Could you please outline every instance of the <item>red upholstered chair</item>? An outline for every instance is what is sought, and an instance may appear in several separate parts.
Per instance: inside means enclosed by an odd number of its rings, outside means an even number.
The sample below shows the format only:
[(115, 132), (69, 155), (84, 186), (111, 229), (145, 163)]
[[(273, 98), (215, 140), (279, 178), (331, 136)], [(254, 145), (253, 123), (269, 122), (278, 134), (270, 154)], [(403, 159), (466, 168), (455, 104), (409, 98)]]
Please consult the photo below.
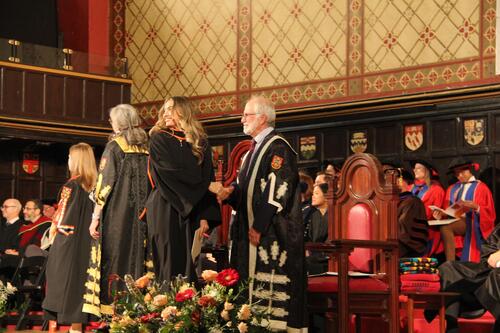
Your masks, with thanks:
[[(338, 182), (330, 184), (327, 196), (329, 203), (329, 235), (327, 244), (307, 244), (308, 250), (328, 252), (334, 259), (329, 264), (329, 271), (338, 271), (338, 276), (309, 277), (308, 286), (308, 306), (310, 313), (326, 313), (328, 317), (336, 318), (338, 332), (349, 332), (349, 318), (355, 314), (359, 328), (361, 316), (381, 316), (388, 324), (389, 328), (388, 332), (395, 333), (399, 331), (398, 290), (399, 277), (398, 268), (399, 261), (398, 250), (397, 206), (399, 198), (395, 175), (384, 175), (381, 165), (375, 157), (369, 154), (355, 154), (348, 158), (344, 165)], [(348, 270), (378, 274), (374, 277), (348, 277)]]
[[(222, 176), (222, 172), (216, 176), (217, 181), (222, 181), (224, 186), (229, 186), (231, 183), (236, 181), (237, 177), (241, 164), (243, 158), (250, 148), (251, 144), (251, 140), (244, 140), (240, 142), (232, 149), (228, 162), (226, 173)], [(231, 218), (231, 213), (232, 209), (230, 205), (226, 204), (222, 204), (222, 224), (220, 229), (219, 240), (219, 244), (227, 246), (228, 244), (229, 226)], [(219, 170), (223, 169), (219, 167)]]
[[(228, 250), (228, 239), (232, 208), (227, 204), (221, 204), (222, 225), (218, 228), (217, 243), (215, 246), (207, 246), (202, 248), (202, 253), (209, 253), (216, 259), (218, 271), (228, 267), (229, 263)], [(241, 161), (246, 152), (250, 149), (251, 144), (251, 140), (244, 140), (236, 145), (231, 152), (227, 167), (227, 171), (223, 175), (223, 161), (219, 160), (218, 163), (216, 175), (215, 174), (216, 180), (222, 182), (224, 186), (227, 186), (236, 180)]]

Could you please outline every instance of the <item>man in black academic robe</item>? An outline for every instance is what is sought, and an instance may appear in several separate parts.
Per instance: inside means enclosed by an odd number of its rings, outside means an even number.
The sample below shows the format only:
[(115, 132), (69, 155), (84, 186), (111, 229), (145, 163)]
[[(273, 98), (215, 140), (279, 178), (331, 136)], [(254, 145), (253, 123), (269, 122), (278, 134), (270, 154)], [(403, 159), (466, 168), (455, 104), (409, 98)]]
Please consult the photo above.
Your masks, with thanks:
[(458, 332), (458, 324), (457, 319), (460, 313), (467, 312), (473, 312), (483, 308), (489, 311), (496, 319), (492, 332), (500, 332), (500, 256), (500, 225), (497, 225), (484, 244), (482, 244), (481, 259), (480, 263), (470, 262), (448, 261), (439, 267), (439, 271), (441, 276), (442, 291), (457, 292), (461, 294), (460, 299), (448, 305), (446, 312), (447, 324), (447, 332)]
[(307, 314), (305, 298), (306, 292), (306, 277), (303, 222), (300, 207), (300, 187), (298, 179), (297, 160), (296, 154), (285, 139), (277, 135), (273, 128), (275, 112), (271, 103), (263, 97), (252, 97), (246, 105), (242, 119), (245, 134), (253, 136), (255, 145), (246, 156), (238, 177), (238, 182), (225, 189), (218, 199), (223, 199), (229, 195), (228, 201), (237, 212), (232, 227), (232, 245), (230, 262), (232, 267), (236, 268), (243, 278), (254, 278), (254, 282), (250, 284), (249, 291), (250, 302), (260, 301), (258, 306), (265, 310), (271, 307), (272, 315), (269, 324), (274, 330), (286, 330), (292, 332), (305, 331)]

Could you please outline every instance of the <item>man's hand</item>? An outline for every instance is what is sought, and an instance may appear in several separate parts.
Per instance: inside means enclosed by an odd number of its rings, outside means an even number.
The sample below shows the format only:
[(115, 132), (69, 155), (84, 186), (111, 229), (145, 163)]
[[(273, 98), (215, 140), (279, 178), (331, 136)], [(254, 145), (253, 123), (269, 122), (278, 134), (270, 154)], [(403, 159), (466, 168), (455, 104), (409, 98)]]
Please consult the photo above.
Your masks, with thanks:
[(468, 200), (464, 200), (459, 202), (460, 205), (462, 210), (465, 212), (466, 212), (472, 209), (473, 210), (478, 210), (479, 206), (478, 204), (473, 202), (473, 201)]
[(6, 254), (11, 255), (17, 255), (15, 256), (19, 255), (19, 252), (17, 250), (13, 249), (7, 249), (3, 252)]
[(232, 186), (228, 186), (230, 187), (222, 187), (217, 193), (217, 199), (219, 203), (220, 203), (228, 198), (234, 190), (234, 187)]
[(256, 230), (254, 228), (250, 228), (249, 233), (249, 240), (252, 245), (257, 246), (259, 245), (261, 236), (261, 233), (260, 233)]
[(437, 210), (435, 210), (432, 212), (432, 216), (437, 220), (441, 220), (442, 219), (444, 215), (441, 211)]
[(493, 268), (494, 268), (498, 267), (496, 265), (500, 260), (500, 250), (496, 252), (495, 252), (489, 256), (487, 261), (489, 266)]

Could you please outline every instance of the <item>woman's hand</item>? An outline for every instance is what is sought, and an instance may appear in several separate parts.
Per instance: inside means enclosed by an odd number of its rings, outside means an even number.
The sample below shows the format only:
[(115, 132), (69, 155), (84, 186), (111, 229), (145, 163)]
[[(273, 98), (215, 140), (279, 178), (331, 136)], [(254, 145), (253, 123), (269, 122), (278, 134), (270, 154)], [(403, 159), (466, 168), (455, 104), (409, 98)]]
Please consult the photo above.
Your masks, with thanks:
[(198, 229), (198, 234), (200, 239), (202, 239), (205, 234), (206, 236), (206, 234), (209, 229), (208, 221), (204, 219), (203, 219), (201, 220), (200, 221), (200, 227)]
[(97, 240), (100, 236), (99, 232), (97, 231), (99, 226), (99, 218), (93, 218), (91, 224), (89, 228), (89, 230), (91, 237)]

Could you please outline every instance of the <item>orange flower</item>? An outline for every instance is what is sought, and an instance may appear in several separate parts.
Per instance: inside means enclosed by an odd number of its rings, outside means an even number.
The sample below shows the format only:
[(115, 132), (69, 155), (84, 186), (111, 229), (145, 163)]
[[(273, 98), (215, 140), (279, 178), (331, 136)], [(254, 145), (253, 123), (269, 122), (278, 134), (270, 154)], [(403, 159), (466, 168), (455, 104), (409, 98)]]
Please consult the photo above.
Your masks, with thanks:
[(156, 295), (153, 300), (152, 304), (157, 307), (161, 307), (167, 304), (168, 300), (167, 296), (165, 295)]
[(150, 279), (148, 275), (144, 275), (135, 281), (135, 286), (140, 289), (147, 287), (150, 281)]
[(210, 270), (204, 270), (201, 275), (203, 279), (207, 282), (211, 282), (216, 280), (218, 274), (216, 271)]

